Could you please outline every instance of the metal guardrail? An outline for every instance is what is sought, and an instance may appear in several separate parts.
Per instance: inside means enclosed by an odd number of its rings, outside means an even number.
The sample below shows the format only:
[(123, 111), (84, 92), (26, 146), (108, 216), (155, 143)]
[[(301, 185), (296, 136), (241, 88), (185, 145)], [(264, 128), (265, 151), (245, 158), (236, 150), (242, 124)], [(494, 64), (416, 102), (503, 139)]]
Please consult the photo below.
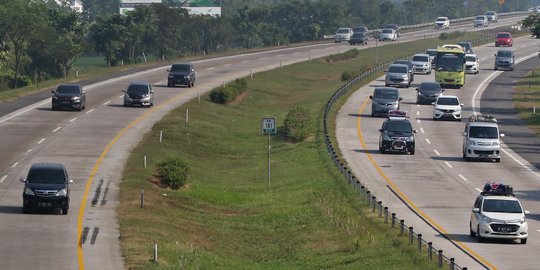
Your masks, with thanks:
[[(403, 219), (398, 219), (397, 214), (390, 211), (388, 207), (384, 206), (382, 201), (377, 201), (376, 197), (347, 167), (346, 161), (341, 161), (333, 145), (328, 130), (328, 117), (335, 102), (365, 79), (371, 78), (385, 70), (388, 65), (394, 62), (394, 60), (386, 62), (381, 63), (355, 77), (344, 84), (339, 88), (336, 91), (328, 101), (325, 107), (323, 118), (323, 135), (325, 144), (328, 152), (334, 163), (354, 189), (358, 190), (367, 206), (372, 208), (372, 213), (378, 212), (378, 217), (384, 218), (384, 223), (388, 225), (391, 216), (390, 225), (392, 228), (399, 226), (401, 235), (408, 234), (410, 244), (416, 243), (419, 251), (420, 252), (426, 251), (429, 260), (433, 260), (435, 254), (439, 268), (442, 268), (444, 264), (448, 265), (450, 270), (467, 270), (467, 267), (463, 267), (457, 264), (454, 258), (443, 255), (443, 250), (437, 249), (433, 246), (432, 242), (428, 242), (423, 238), (421, 233), (415, 232), (413, 227), (408, 227)], [(493, 40), (492, 36), (485, 36), (471, 41), (473, 45), (484, 44)], [(410, 55), (402, 58), (409, 59), (414, 55)]]

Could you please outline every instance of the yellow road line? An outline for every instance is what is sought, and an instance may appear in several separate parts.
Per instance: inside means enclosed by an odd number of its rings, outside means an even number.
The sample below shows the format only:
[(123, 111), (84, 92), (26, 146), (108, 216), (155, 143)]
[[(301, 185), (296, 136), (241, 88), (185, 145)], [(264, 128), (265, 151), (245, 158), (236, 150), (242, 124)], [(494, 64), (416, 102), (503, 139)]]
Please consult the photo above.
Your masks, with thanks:
[[(464, 250), (465, 250), (476, 260), (483, 263), (485, 265), (494, 270), (498, 269), (491, 264), (460, 241), (451, 238), (448, 234), (448, 232), (437, 223), (414, 204), (395, 184), (394, 182), (389, 179), (378, 165), (374, 159), (371, 154), (366, 151), (365, 152), (368, 158), (372, 164), (392, 189), (402, 200), (406, 202), (409, 207), (413, 208), (415, 212), (427, 221), (432, 226), (437, 228), (439, 232), (445, 235), (445, 237), (456, 244)], [(357, 131), (359, 139), (363, 149), (367, 151), (367, 149), (361, 130), (361, 116), (359, 116), (357, 122)], [(361, 115), (365, 108), (369, 100), (367, 97), (362, 104), (357, 115)]]
[(91, 186), (95, 176), (103, 160), (106, 156), (110, 150), (116, 143), (127, 131), (149, 115), (154, 112), (158, 109), (174, 101), (184, 95), (186, 92), (178, 95), (157, 106), (150, 109), (133, 121), (127, 126), (120, 131), (109, 143), (104, 149), (93, 167), (90, 175), (86, 183), (82, 198), (81, 205), (79, 209), (77, 231), (77, 239), (78, 243), (77, 245), (78, 269), (83, 270), (85, 269), (84, 264), (84, 257), (82, 247), (82, 242), (81, 238), (82, 234), (84, 213), (85, 212), (86, 204)]

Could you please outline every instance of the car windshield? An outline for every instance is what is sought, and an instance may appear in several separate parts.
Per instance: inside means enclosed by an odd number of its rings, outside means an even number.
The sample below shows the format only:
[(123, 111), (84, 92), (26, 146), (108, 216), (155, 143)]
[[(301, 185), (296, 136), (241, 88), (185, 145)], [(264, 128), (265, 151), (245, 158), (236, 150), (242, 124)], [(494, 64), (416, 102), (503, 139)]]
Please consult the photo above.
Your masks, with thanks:
[(485, 20), (485, 17), (483, 16), (478, 16), (474, 19), (476, 20), (480, 20), (481, 21)]
[(498, 51), (497, 54), (498, 57), (510, 57), (512, 56), (512, 52), (508, 51)]
[(32, 168), (29, 172), (26, 181), (30, 183), (37, 183), (58, 184), (62, 184), (66, 182), (66, 177), (63, 170), (59, 168)]
[(376, 89), (373, 96), (374, 98), (383, 99), (398, 99), (398, 91), (380, 89)]
[(388, 70), (389, 73), (406, 73), (408, 72), (408, 68), (404, 66), (390, 66)]
[(497, 38), (510, 38), (510, 34), (506, 33), (501, 33), (497, 35)]
[(464, 63), (464, 54), (462, 53), (456, 53), (442, 52), (437, 54), (436, 61), (436, 69), (442, 71), (450, 71), (459, 72), (463, 71)]
[(353, 32), (364, 33), (362, 32), (367, 32), (367, 28), (365, 27), (356, 27), (358, 28), (354, 28), (353, 31)]
[(476, 57), (472, 56), (466, 56), (466, 61), (469, 62), (474, 62), (478, 59)]
[(408, 121), (386, 121), (386, 122), (383, 129), (384, 131), (393, 132), (412, 133), (412, 127)]
[(382, 33), (388, 34), (393, 33), (393, 30), (391, 29), (384, 29), (383, 28)]
[(139, 84), (134, 84), (130, 85), (127, 91), (130, 94), (137, 94), (141, 95), (148, 94), (149, 90), (147, 85)]
[(189, 65), (185, 65), (180, 64), (176, 65), (172, 65), (171, 69), (169, 70), (172, 72), (188, 72), (190, 71), (190, 67)]
[(428, 62), (429, 61), (428, 56), (414, 56), (412, 59), (412, 61), (424, 62)]
[(517, 201), (511, 200), (486, 199), (488, 200), (484, 200), (483, 207), (482, 211), (487, 212), (509, 213), (522, 213), (522, 209), (520, 205)]
[(360, 38), (365, 36), (364, 33), (357, 33), (353, 34), (353, 37)]
[(486, 15), (490, 15), (491, 16), (495, 15), (495, 12), (486, 12)]
[(71, 94), (80, 93), (80, 89), (79, 86), (75, 85), (62, 85), (58, 87), (56, 91), (57, 91), (57, 93)]
[(423, 82), (422, 84), (421, 82), (420, 89), (422, 91), (441, 91), (441, 87), (440, 84), (431, 82)]
[(447, 21), (446, 20), (446, 18), (437, 18), (436, 21), (441, 22)]
[(398, 60), (394, 62), (396, 64), (400, 64), (408, 66), (412, 65), (411, 64), (411, 62), (404, 60)]
[(492, 139), (497, 139), (498, 137), (498, 131), (496, 127), (473, 126), (471, 126), (469, 130), (469, 137), (471, 138)]
[(347, 29), (338, 29), (337, 33), (349, 33), (349, 30)]
[(459, 105), (459, 100), (457, 98), (449, 97), (439, 97), (437, 100), (437, 104), (440, 105)]

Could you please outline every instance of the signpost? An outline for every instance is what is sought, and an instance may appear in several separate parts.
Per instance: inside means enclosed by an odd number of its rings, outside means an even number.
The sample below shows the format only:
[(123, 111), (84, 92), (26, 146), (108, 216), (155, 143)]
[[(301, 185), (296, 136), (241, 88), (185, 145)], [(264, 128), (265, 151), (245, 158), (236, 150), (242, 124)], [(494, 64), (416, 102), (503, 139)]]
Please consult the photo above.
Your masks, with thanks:
[(270, 152), (271, 146), (270, 144), (271, 140), (271, 135), (276, 134), (277, 131), (276, 126), (276, 118), (274, 117), (265, 117), (267, 118), (262, 118), (261, 125), (261, 130), (262, 134), (267, 135), (268, 135), (268, 186), (270, 186), (271, 173), (270, 158)]

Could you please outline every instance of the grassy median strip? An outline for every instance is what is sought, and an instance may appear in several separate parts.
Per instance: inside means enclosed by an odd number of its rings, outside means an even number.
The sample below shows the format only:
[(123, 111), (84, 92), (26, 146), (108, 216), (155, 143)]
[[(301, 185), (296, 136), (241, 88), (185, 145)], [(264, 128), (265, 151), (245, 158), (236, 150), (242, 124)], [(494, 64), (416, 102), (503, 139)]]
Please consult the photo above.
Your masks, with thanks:
[(531, 130), (540, 136), (540, 68), (537, 68), (530, 73), (517, 84), (513, 97), (514, 101), (514, 105), (521, 119), (525, 121)]
[[(418, 254), (416, 245), (409, 245), (407, 237), (400, 237), (397, 229), (392, 230), (366, 208), (357, 191), (351, 189), (331, 162), (321, 137), (322, 131), (322, 111), (328, 99), (342, 83), (340, 79), (344, 72), (359, 73), (374, 65), (376, 57), (375, 48), (360, 51), (357, 58), (329, 62), (322, 58), (258, 74), (248, 80), (247, 95), (229, 105), (212, 104), (205, 95), (199, 104), (196, 99), (175, 110), (155, 125), (133, 152), (124, 171), (119, 212), (122, 249), (128, 269), (435, 269), (437, 264), (428, 261), (426, 254)], [(270, 185), (267, 180), (267, 137), (260, 134), (261, 117), (276, 116), (278, 126), (282, 126), (286, 113), (295, 105), (307, 108), (312, 119), (311, 134), (305, 141), (293, 144), (278, 136), (272, 136), (272, 171)], [(183, 159), (190, 167), (190, 181), (180, 190), (165, 189), (156, 184), (156, 164), (173, 157)], [(441, 44), (473, 39), (483, 34), (477, 32), (452, 40), (429, 39), (377, 48), (379, 62), (406, 56)], [(158, 261), (152, 261), (154, 242), (158, 244)], [(140, 208), (140, 190), (144, 190), (144, 208)], [(147, 168), (142, 167), (145, 155), (148, 161)], [(186, 108), (189, 110), (189, 122), (185, 121)], [(163, 132), (163, 141), (159, 142), (160, 132)]]

